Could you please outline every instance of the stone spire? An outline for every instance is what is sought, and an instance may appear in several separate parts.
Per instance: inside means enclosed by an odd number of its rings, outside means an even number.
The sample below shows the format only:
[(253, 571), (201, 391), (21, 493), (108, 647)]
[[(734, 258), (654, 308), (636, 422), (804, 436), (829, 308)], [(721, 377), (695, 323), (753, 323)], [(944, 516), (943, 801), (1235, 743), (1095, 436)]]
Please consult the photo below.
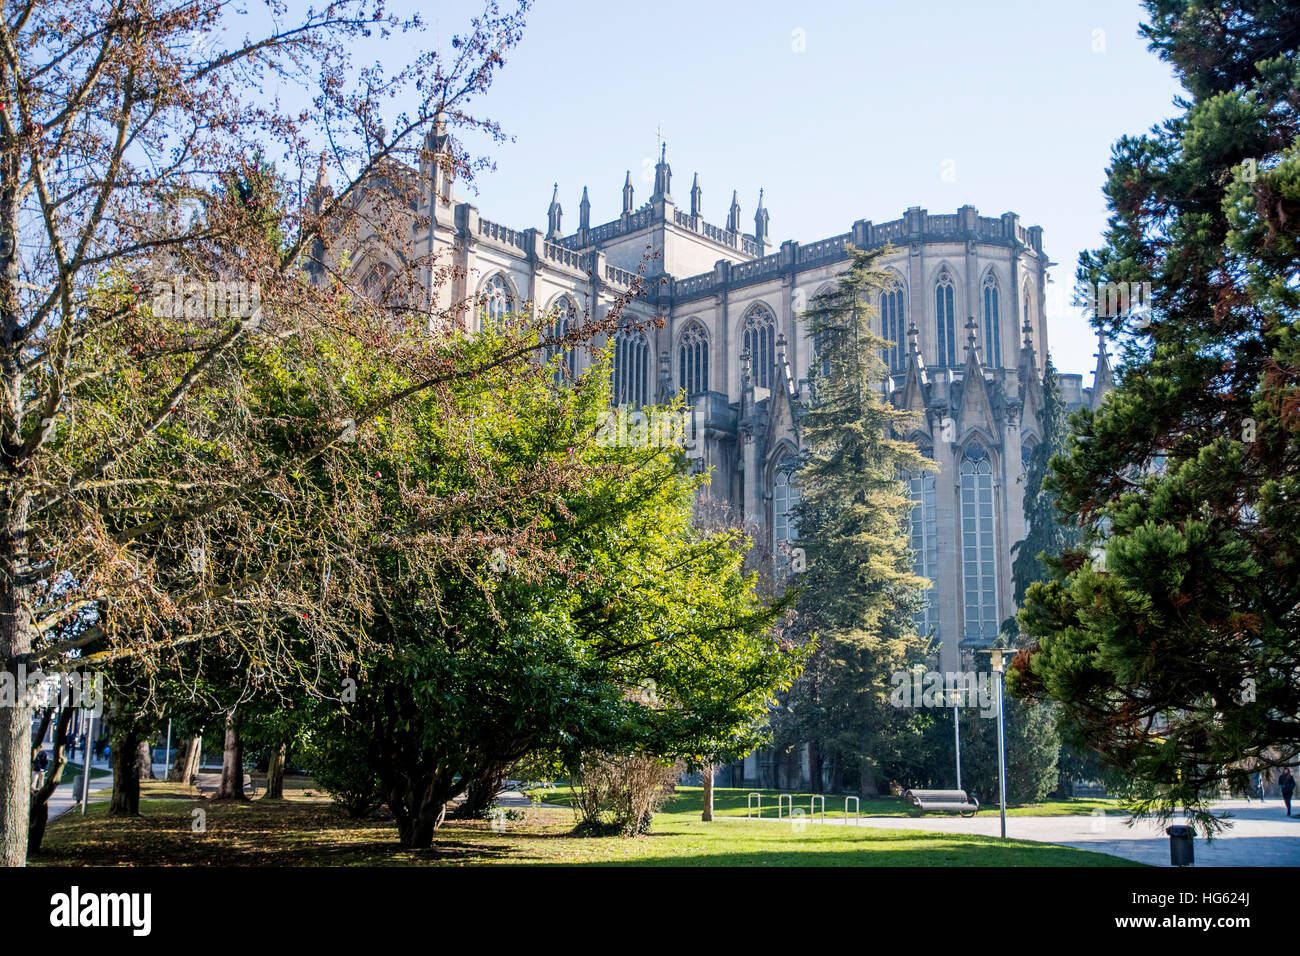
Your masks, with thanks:
[(623, 201), (622, 215), (629, 216), (633, 213), (633, 198), (634, 192), (629, 171), (628, 169), (622, 193)]
[(768, 237), (768, 230), (769, 216), (763, 204), (763, 199), (764, 191), (760, 188), (760, 194), (758, 203), (758, 207), (755, 214), (755, 238), (761, 248), (766, 244)]
[(670, 188), (671, 168), (666, 161), (666, 141), (661, 145), (661, 157), (655, 168), (655, 183), (652, 201), (664, 200), (671, 202)]
[(580, 230), (588, 230), (590, 227), (590, 205), (587, 188), (584, 185), (579, 207), (580, 222), (579, 225)]
[(546, 236), (546, 240), (557, 240), (562, 237), (561, 223), (562, 209), (558, 199), (558, 182), (554, 186), (553, 196), (548, 211), (548, 230)]
[(727, 231), (735, 233), (739, 232), (741, 228), (740, 221), (741, 210), (738, 201), (738, 192), (733, 190), (733, 199), (730, 208), (727, 224)]
[[(977, 353), (977, 324), (972, 314), (965, 325), (968, 343), (965, 347), (965, 350), (968, 354)], [(978, 354), (975, 359), (978, 361)]]
[(328, 171), (326, 154), (323, 150), (320, 155), (315, 181), (308, 193), (308, 201), (313, 212), (318, 214), (327, 199), (332, 196), (332, 188)]
[(1114, 382), (1112, 369), (1109, 362), (1104, 331), (1099, 330), (1097, 334), (1098, 342), (1097, 364), (1094, 375), (1094, 381), (1092, 393), (1092, 403), (1094, 408), (1098, 407), (1105, 394), (1113, 389)]
[(702, 214), (702, 192), (699, 185), (698, 178), (698, 172), (695, 172), (693, 183), (690, 193), (690, 215), (694, 218), (699, 218)]

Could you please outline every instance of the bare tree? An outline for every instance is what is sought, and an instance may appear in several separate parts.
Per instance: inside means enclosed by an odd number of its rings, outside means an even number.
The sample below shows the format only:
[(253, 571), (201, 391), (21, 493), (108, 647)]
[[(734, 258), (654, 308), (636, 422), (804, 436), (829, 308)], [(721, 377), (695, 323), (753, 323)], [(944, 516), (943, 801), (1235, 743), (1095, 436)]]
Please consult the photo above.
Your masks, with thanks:
[[(379, 542), (373, 534), (375, 498), (341, 467), (358, 446), (378, 442), (373, 424), (400, 422), (405, 401), (497, 367), (537, 360), (537, 330), (524, 330), (493, 356), (470, 355), (453, 340), (434, 347), (397, 319), (415, 316), (421, 329), (451, 329), (449, 316), (434, 315), (430, 287), (443, 277), (416, 249), (388, 294), (409, 289), (404, 313), (368, 299), (324, 253), (364, 231), (410, 251), (409, 219), (389, 214), (410, 207), (413, 188), (393, 171), (430, 154), (428, 133), (435, 121), (501, 135), (498, 127), (468, 112), (520, 35), (526, 0), (504, 15), (490, 1), (446, 56), (430, 49), (394, 75), (349, 63), (350, 44), (372, 34), (420, 30), (419, 20), (398, 21), (367, 0), (338, 0), (293, 18), (277, 3), (268, 4), (263, 33), (226, 48), (209, 42), (238, 14), (226, 0), (103, 0), (80, 4), (29, 2), (6, 6), (0, 26), (0, 662), (17, 680), (21, 668), (96, 667), (130, 656), (153, 668), (177, 648), (202, 642), (219, 655), (237, 647), (278, 677), (298, 680), (302, 659), (278, 652), (286, 628), (313, 643), (312, 665), (321, 670), (348, 658), (356, 622), (370, 608), (366, 559), (416, 540), (437, 559), (470, 562), (495, 545), (489, 536), (442, 540), (431, 532), (440, 515), (481, 504), (412, 490), (414, 518)], [(22, 700), (0, 709), (0, 866), (24, 863), (29, 802), (31, 710)], [(284, 163), (293, 202), (258, 205), (234, 187), (259, 177), (258, 156)], [(345, 372), (359, 348), (392, 371), (384, 385), (358, 389)], [(310, 91), (311, 108), (290, 113), (268, 89)], [(437, 158), (467, 179), (482, 162), (448, 149)], [(513, 494), (485, 476), (483, 498), (508, 503)], [(323, 163), (338, 187), (307, 186)], [(84, 622), (74, 638), (61, 637), (70, 619)]]

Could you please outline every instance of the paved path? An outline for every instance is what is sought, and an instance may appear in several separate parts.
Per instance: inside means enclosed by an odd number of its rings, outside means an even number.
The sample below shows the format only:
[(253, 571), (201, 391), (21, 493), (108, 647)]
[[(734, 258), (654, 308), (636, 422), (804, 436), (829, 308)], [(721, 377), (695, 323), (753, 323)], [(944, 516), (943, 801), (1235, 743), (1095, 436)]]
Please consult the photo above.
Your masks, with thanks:
[[(78, 773), (77, 780), (73, 783), (63, 784), (57, 787), (48, 802), (49, 812), (48, 820), (51, 822), (75, 807), (79, 805), (82, 793), (80, 772), (83, 768), (83, 763), (74, 761), (71, 767), (65, 769), (65, 773), (74, 768)], [(112, 794), (105, 794), (100, 791), (111, 790), (113, 780), (111, 773), (103, 777), (91, 777), (89, 801), (94, 802), (108, 799)], [(92, 767), (108, 769), (110, 762), (106, 759), (92, 762)]]
[[(1233, 826), (1211, 842), (1197, 837), (1194, 846), (1196, 866), (1300, 866), (1300, 815), (1288, 818), (1280, 801), (1225, 800), (1211, 805), (1215, 811), (1230, 810)], [(1064, 816), (1042, 817), (1007, 816), (1007, 838), (1052, 843), (1105, 853), (1156, 866), (1170, 866), (1169, 839), (1162, 828), (1149, 819), (1138, 819), (1132, 827), (1126, 826), (1127, 816), (1116, 811), (1105, 816)], [(982, 809), (977, 816), (969, 819), (956, 816), (894, 817), (861, 817), (861, 826), (1000, 836), (1000, 817), (996, 809)], [(825, 825), (854, 825), (853, 820), (827, 819)], [(1175, 817), (1169, 824), (1181, 822)]]

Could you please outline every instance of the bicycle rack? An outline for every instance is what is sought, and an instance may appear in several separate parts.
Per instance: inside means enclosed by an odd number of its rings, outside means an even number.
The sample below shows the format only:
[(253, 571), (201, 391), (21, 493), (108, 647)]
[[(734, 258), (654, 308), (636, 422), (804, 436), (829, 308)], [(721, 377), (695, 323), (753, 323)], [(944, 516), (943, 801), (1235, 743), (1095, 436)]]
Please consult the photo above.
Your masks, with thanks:
[(789, 816), (793, 817), (793, 796), (789, 794), (782, 794), (778, 796), (778, 819), (782, 819), (782, 808), (785, 801), (789, 801)]
[(821, 817), (820, 822), (824, 823), (825, 819), (825, 797), (821, 795), (813, 795), (810, 799), (810, 804), (809, 815), (810, 817), (817, 812), (815, 808), (816, 801), (821, 800)]
[(757, 800), (757, 818), (761, 818), (761, 794), (757, 792), (750, 792), (747, 796), (747, 819), (752, 817), (755, 806), (755, 800)]
[(844, 814), (847, 824), (847, 819), (849, 811), (849, 802), (853, 800), (855, 819), (855, 826), (860, 825), (860, 799), (855, 796), (846, 796), (845, 801)]

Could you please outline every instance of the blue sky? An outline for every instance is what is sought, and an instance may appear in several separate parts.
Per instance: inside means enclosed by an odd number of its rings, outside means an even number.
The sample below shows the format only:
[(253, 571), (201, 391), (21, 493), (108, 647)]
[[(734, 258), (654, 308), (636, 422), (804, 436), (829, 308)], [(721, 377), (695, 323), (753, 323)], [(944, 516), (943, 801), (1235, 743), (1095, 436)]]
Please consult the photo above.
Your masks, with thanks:
[[(1015, 210), (1025, 225), (1043, 225), (1045, 248), (1054, 262), (1049, 310), (1050, 349), (1061, 371), (1092, 372), (1096, 345), (1092, 331), (1067, 301), (1078, 253), (1099, 244), (1106, 217), (1101, 187), (1112, 143), (1122, 135), (1140, 133), (1174, 113), (1178, 84), (1136, 34), (1143, 11), (1135, 0), (955, 2), (819, 0), (802, 3), (663, 0), (636, 4), (589, 0), (539, 0), (517, 47), (477, 109), (502, 123), (514, 142), (491, 148), (498, 168), (480, 176), (472, 199), (485, 217), (519, 228), (544, 227), (553, 183), (559, 183), (566, 232), (576, 228), (579, 193), (588, 185), (594, 223), (617, 217), (625, 171), (632, 170), (638, 204), (647, 197), (661, 128), (673, 174), (673, 198), (686, 205), (693, 172), (699, 171), (706, 219), (722, 224), (735, 188), (749, 230), (760, 186), (765, 189), (772, 239), (808, 242), (847, 231), (857, 218), (888, 222), (913, 204), (946, 214), (969, 202), (989, 217)], [(421, 9), (434, 44), (446, 44), (479, 5), (457, 0)], [(370, 54), (386, 60), (409, 45), (391, 42)], [(396, 3), (394, 11), (418, 9), (413, 3)]]

